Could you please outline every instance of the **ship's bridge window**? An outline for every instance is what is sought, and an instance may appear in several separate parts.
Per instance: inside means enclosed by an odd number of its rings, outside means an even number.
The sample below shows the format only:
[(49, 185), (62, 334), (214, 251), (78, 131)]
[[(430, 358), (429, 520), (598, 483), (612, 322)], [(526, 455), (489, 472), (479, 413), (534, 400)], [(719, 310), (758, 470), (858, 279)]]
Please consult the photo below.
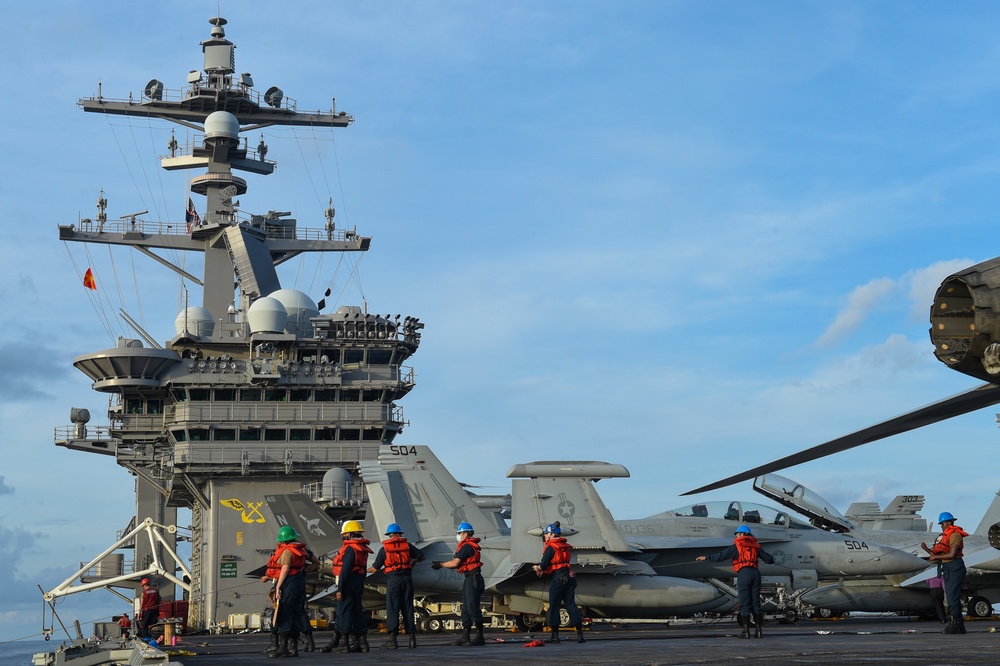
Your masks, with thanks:
[(334, 441), (336, 438), (336, 430), (333, 428), (318, 428), (315, 430), (314, 437), (315, 441)]
[(184, 389), (171, 389), (171, 395), (175, 403), (185, 402), (188, 400), (187, 391)]
[(381, 390), (364, 390), (362, 394), (362, 401), (367, 402), (380, 402), (382, 393)]
[(146, 400), (146, 414), (163, 414), (163, 400), (159, 399)]
[(311, 432), (309, 429), (293, 429), (295, 428), (289, 430), (289, 441), (309, 441)]
[(368, 354), (369, 364), (374, 365), (388, 365), (391, 363), (392, 355), (392, 350), (382, 349), (371, 349)]
[(268, 428), (264, 430), (264, 441), (287, 441), (287, 431), (284, 429)]
[(323, 349), (321, 353), (320, 360), (321, 362), (324, 355), (327, 359), (327, 363), (338, 363), (340, 360), (340, 349)]
[(345, 441), (360, 441), (360, 429), (346, 428), (341, 428), (340, 431), (340, 440)]
[(210, 401), (210, 390), (206, 388), (193, 388), (189, 390), (189, 396), (192, 401)]
[(213, 430), (213, 441), (236, 441), (236, 430), (229, 428), (219, 428)]
[(218, 402), (232, 402), (236, 400), (236, 388), (216, 388), (214, 391), (214, 399)]
[(306, 402), (310, 401), (311, 390), (307, 389), (291, 389), (289, 392), (289, 399), (294, 402)]
[(170, 431), (176, 442), (184, 442), (187, 440), (186, 431), (182, 429), (178, 429), (180, 430), (176, 430)]
[(248, 428), (239, 428), (239, 441), (261, 441), (261, 429), (256, 427), (252, 427)]
[(208, 441), (209, 437), (209, 432), (207, 428), (192, 428), (188, 430), (188, 432), (190, 441)]
[(382, 436), (382, 428), (371, 428), (363, 430), (363, 441), (377, 441), (381, 440)]
[(314, 402), (332, 402), (337, 400), (337, 389), (316, 389), (314, 392)]
[(142, 401), (138, 399), (126, 399), (125, 404), (125, 412), (129, 414), (143, 414), (143, 408)]
[(261, 389), (257, 388), (240, 389), (240, 401), (245, 402), (257, 402), (261, 401), (262, 395)]
[(264, 390), (264, 400), (269, 402), (272, 401), (287, 401), (287, 392), (285, 389), (269, 388)]
[(344, 354), (344, 364), (357, 363), (363, 363), (364, 359), (364, 349), (347, 349)]
[(356, 389), (342, 389), (340, 393), (340, 400), (343, 402), (359, 402), (361, 392)]

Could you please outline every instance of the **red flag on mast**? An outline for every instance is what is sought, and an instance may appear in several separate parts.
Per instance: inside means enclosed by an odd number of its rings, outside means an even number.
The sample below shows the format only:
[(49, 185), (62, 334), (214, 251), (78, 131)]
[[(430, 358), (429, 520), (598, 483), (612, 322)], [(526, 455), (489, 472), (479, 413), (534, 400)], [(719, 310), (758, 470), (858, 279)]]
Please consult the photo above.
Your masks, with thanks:
[(96, 283), (91, 268), (88, 268), (84, 276), (83, 281), (83, 285), (89, 289), (96, 290)]

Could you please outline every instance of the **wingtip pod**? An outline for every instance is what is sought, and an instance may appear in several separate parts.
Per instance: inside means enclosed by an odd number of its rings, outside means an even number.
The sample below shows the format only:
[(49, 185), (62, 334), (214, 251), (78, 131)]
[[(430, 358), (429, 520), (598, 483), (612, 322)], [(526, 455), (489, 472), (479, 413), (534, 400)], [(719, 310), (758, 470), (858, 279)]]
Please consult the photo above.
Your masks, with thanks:
[(630, 477), (630, 473), (623, 465), (594, 461), (539, 461), (529, 463), (517, 464), (511, 467), (506, 474), (507, 478), (582, 478), (586, 479), (625, 478)]

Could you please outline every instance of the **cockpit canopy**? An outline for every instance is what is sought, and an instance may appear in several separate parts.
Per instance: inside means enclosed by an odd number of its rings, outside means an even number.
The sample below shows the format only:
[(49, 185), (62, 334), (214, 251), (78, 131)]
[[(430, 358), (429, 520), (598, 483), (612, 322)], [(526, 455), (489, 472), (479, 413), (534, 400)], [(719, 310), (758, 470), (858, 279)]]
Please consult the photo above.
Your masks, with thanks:
[(651, 518), (676, 517), (688, 517), (731, 520), (735, 523), (742, 523), (752, 526), (756, 524), (785, 527), (794, 525), (787, 513), (757, 503), (734, 501), (730, 502), (720, 501), (712, 501), (693, 504), (652, 516)]
[(756, 478), (754, 482), (754, 490), (780, 503), (785, 506), (810, 517), (812, 525), (820, 528), (839, 532), (849, 531), (853, 526), (847, 518), (822, 497), (804, 486), (782, 476), (774, 474), (768, 474)]

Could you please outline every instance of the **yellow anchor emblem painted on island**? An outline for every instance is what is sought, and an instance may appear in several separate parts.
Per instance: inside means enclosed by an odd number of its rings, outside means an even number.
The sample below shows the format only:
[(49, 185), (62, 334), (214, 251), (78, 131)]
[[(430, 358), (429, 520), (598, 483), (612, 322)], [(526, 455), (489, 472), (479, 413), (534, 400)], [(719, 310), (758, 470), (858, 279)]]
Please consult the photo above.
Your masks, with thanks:
[[(259, 509), (264, 503), (263, 501), (259, 502), (249, 502), (245, 505), (239, 500), (234, 498), (230, 499), (219, 500), (221, 504), (236, 511), (240, 511), (243, 522), (248, 523), (259, 523), (266, 522), (266, 518), (260, 513)], [(258, 517), (254, 518), (255, 513)]]

